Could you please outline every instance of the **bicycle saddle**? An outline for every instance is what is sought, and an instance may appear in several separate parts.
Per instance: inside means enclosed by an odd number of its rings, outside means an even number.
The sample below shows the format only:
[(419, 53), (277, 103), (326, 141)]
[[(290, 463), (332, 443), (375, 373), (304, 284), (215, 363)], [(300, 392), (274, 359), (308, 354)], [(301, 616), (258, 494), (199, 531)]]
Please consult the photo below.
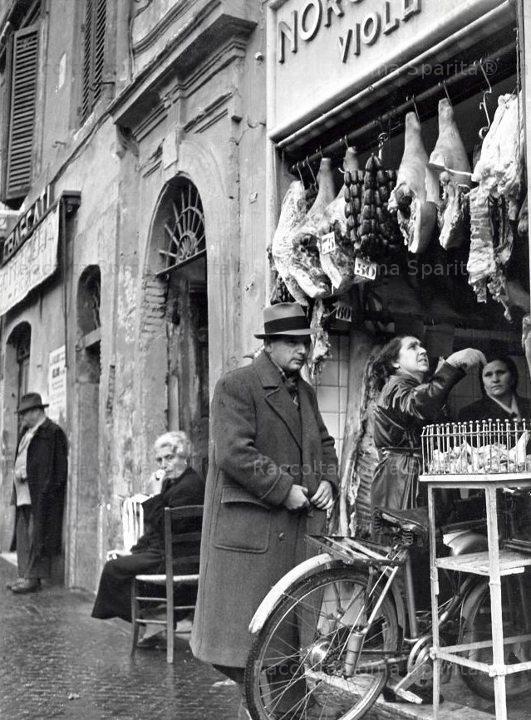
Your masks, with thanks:
[(428, 534), (428, 517), (427, 508), (418, 508), (401, 510), (382, 507), (377, 507), (374, 511), (374, 516), (389, 524), (400, 527), (403, 531), (412, 532), (418, 535), (425, 536)]

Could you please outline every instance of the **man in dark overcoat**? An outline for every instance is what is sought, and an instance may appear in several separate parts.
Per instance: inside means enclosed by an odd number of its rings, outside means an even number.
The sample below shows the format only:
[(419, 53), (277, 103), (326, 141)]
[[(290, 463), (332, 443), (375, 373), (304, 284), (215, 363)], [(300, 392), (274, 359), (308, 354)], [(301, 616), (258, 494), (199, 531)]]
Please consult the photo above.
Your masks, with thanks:
[(326, 524), (326, 511), (331, 508), (337, 491), (337, 460), (334, 443), (322, 420), (313, 388), (301, 378), (300, 371), (308, 357), (311, 331), (302, 307), (295, 303), (280, 303), (264, 310), (264, 333), (255, 336), (264, 340), (264, 350), (250, 365), (228, 372), (216, 384), (212, 406), (212, 443), (206, 491), (198, 598), (191, 643), (194, 655), (210, 663), (240, 684), (252, 641), (248, 627), (253, 614), (268, 591), (282, 576), (307, 557), (305, 534), (323, 534)]
[(44, 407), (40, 394), (31, 392), (21, 398), (18, 410), (25, 431), (19, 438), (15, 457), (14, 480), (12, 503), (16, 505), (16, 517), (15, 532), (12, 549), (16, 549), (19, 580), (7, 586), (16, 594), (34, 592), (41, 587), (41, 578), (49, 578), (51, 558), (61, 552), (62, 538), (62, 525), (67, 474), (67, 441), (64, 431), (45, 415)]

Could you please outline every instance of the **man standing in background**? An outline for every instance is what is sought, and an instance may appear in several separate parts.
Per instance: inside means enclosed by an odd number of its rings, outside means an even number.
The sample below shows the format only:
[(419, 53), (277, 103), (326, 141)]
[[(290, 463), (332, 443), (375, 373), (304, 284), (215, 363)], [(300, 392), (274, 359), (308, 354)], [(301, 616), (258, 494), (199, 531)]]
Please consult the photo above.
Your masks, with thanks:
[(38, 591), (41, 586), (41, 578), (49, 578), (52, 556), (61, 553), (62, 524), (67, 473), (67, 440), (64, 431), (46, 416), (44, 409), (47, 405), (42, 403), (41, 395), (32, 392), (22, 396), (18, 410), (25, 431), (19, 440), (16, 452), (12, 501), (16, 506), (15, 536), (12, 549), (16, 549), (19, 579), (7, 587), (17, 594)]

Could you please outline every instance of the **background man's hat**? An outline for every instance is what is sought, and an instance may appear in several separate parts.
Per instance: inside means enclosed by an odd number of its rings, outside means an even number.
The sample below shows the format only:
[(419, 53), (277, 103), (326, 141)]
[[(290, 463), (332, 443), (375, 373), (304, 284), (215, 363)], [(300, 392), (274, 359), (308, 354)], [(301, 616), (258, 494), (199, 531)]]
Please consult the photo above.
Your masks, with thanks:
[(282, 335), (297, 336), (308, 336), (315, 333), (311, 329), (303, 308), (299, 303), (279, 303), (265, 308), (263, 313), (264, 325), (264, 329), (263, 333), (255, 334), (255, 338), (262, 339), (272, 336)]
[(32, 409), (48, 407), (48, 404), (43, 404), (41, 396), (39, 393), (32, 392), (26, 394), (21, 398), (19, 406), (17, 412), (19, 414), (27, 411)]

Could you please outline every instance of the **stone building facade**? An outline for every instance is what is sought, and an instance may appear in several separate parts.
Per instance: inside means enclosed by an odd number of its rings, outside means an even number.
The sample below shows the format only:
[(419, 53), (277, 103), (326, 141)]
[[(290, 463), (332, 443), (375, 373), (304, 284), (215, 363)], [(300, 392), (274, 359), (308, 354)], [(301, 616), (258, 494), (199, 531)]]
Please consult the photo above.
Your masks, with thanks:
[[(20, 395), (27, 390), (39, 391), (50, 404), (50, 414), (64, 424), (70, 443), (70, 465), (65, 533), (65, 584), (94, 590), (106, 550), (121, 543), (120, 507), (122, 498), (140, 490), (152, 467), (150, 448), (155, 436), (168, 429), (186, 429), (195, 445), (194, 465), (206, 469), (209, 397), (220, 372), (241, 363), (258, 346), (252, 338), (265, 300), (265, 44), (262, 2), (245, 0), (79, 0), (0, 0), (0, 172), (0, 239), (3, 249), (0, 283), (4, 297), (0, 330), (0, 428), (1, 432), (0, 519), (1, 550), (7, 550), (11, 531), (10, 472), (17, 435), (15, 412)], [(29, 275), (17, 280), (17, 255)], [(42, 263), (44, 248), (53, 260)]]

